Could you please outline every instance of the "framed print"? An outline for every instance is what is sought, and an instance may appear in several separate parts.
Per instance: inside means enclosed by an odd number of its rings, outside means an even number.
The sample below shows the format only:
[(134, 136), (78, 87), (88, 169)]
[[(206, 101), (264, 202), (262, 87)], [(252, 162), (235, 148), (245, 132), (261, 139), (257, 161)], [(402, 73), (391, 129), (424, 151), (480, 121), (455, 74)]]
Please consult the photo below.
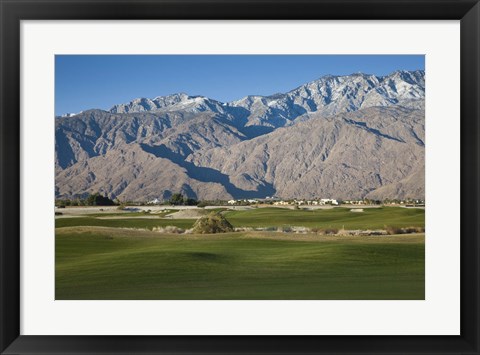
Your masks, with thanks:
[(415, 353), (478, 354), (478, 166), (479, 4), (475, 1), (396, 1), (208, 2), (2, 1), (1, 200), (1, 354), (72, 353)]

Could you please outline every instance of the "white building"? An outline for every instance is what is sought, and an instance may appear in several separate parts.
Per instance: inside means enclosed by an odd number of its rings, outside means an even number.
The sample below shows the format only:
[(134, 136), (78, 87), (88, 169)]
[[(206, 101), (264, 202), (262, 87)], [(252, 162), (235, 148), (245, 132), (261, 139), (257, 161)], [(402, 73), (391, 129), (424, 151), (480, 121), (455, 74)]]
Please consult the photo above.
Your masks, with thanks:
[(324, 205), (327, 204), (338, 205), (338, 201), (334, 199), (321, 199), (320, 202), (320, 204)]

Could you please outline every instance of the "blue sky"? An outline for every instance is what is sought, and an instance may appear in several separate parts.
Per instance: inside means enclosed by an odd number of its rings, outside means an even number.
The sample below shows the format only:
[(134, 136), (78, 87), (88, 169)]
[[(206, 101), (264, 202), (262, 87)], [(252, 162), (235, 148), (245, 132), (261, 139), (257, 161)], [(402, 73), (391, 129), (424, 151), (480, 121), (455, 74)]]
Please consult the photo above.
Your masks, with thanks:
[(397, 70), (409, 70), (424, 69), (424, 55), (419, 55), (55, 55), (55, 114), (59, 115), (70, 112), (74, 113), (91, 108), (108, 109), (115, 104), (126, 103), (137, 97), (146, 97), (151, 98), (179, 92), (184, 92), (190, 95), (203, 95), (223, 102), (239, 99), (247, 95), (268, 95), (293, 89), (300, 85), (328, 74), (337, 75), (345, 75), (357, 72), (379, 75), (385, 75)]

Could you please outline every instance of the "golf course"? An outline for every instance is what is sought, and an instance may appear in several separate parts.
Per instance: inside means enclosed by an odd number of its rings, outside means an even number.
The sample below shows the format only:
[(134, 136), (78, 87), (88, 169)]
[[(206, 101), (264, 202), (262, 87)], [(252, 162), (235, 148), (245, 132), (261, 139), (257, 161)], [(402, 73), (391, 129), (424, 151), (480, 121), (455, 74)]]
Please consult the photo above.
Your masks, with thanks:
[[(424, 209), (389, 207), (365, 209), (360, 213), (354, 213), (348, 208), (305, 210), (264, 207), (241, 210), (221, 209), (216, 210), (235, 228), (230, 233), (198, 234), (190, 230), (196, 222), (196, 218), (182, 218), (177, 210), (155, 214), (147, 211), (123, 212), (109, 211), (87, 214), (79, 213), (56, 218), (55, 252), (56, 258), (56, 300), (338, 300), (402, 300), (425, 299), (425, 260)], [(341, 231), (379, 230), (391, 232), (381, 235), (350, 235)], [(416, 231), (396, 235), (392, 230), (401, 233), (407, 229)], [(303, 227), (302, 233), (294, 232), (295, 227)], [(207, 213), (198, 208), (199, 216)]]

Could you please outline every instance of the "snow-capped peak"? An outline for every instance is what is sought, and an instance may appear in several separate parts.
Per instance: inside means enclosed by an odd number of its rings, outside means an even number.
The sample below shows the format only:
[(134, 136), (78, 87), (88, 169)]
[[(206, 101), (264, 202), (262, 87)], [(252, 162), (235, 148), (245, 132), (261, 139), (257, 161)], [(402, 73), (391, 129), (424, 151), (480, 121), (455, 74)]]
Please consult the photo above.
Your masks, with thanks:
[(326, 75), (298, 87), (286, 93), (278, 93), (270, 96), (250, 95), (235, 101), (223, 103), (204, 96), (190, 96), (185, 93), (180, 93), (164, 96), (159, 96), (152, 99), (144, 98), (135, 99), (126, 104), (116, 105), (109, 110), (113, 113), (126, 113), (152, 111), (176, 111), (199, 112), (210, 111), (216, 113), (225, 114), (235, 117), (239, 115), (261, 125), (266, 124), (275, 126), (287, 124), (298, 116), (312, 112), (320, 112), (326, 116), (376, 106), (389, 106), (397, 104), (409, 105), (413, 102), (417, 102), (423, 100), (425, 96), (425, 72), (421, 70), (411, 71), (400, 70), (384, 76), (378, 76), (359, 72), (343, 76)]

